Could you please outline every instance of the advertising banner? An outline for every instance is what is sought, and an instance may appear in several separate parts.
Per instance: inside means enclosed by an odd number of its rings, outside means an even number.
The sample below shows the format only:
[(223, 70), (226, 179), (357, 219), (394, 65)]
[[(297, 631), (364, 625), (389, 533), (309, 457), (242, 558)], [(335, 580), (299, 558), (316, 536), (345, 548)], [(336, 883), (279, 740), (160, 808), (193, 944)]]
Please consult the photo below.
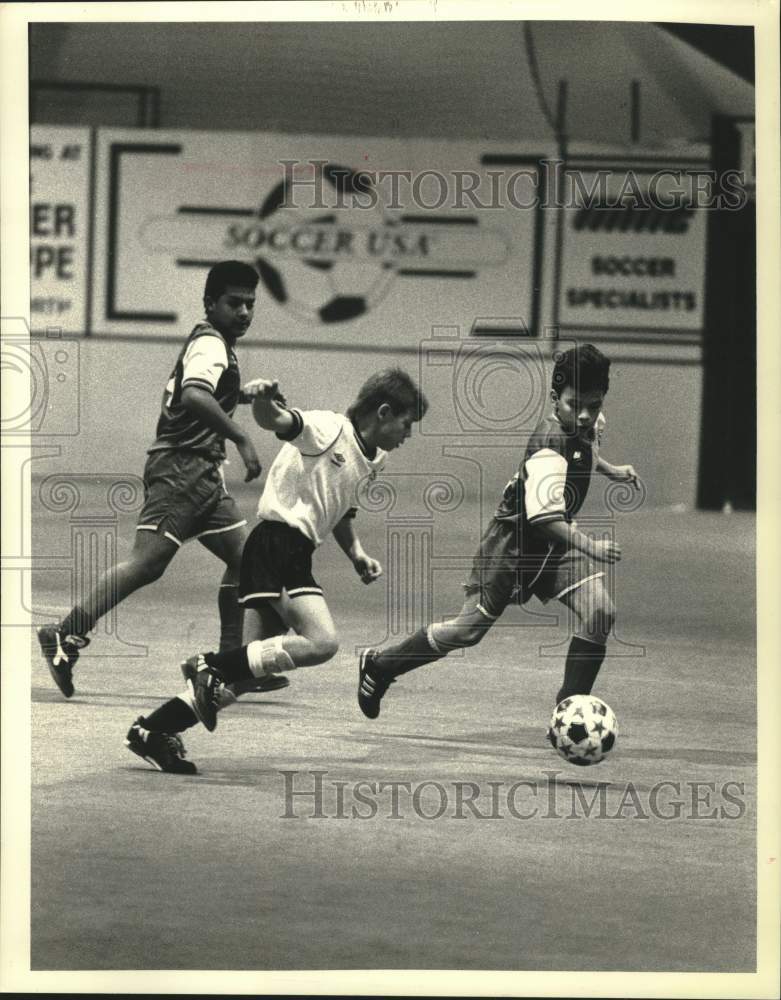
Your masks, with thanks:
[(88, 128), (33, 125), (30, 130), (31, 203), (30, 212), (31, 326), (35, 332), (58, 327), (65, 332), (80, 335), (87, 327), (87, 275), (90, 219), (89, 204), (91, 133)]
[(436, 326), (446, 325), (477, 333), (497, 327), (510, 335), (535, 336), (538, 332), (542, 222), (534, 199), (538, 160), (532, 155), (524, 168), (485, 168), (486, 144), (270, 134), (100, 130), (99, 134), (95, 268), (93, 291), (94, 328), (98, 332), (157, 336), (188, 332), (200, 314), (204, 280), (210, 264), (230, 257), (253, 263), (261, 275), (253, 334), (280, 342), (384, 348), (412, 348)]
[[(605, 167), (596, 170), (567, 169), (564, 187), (566, 196), (560, 240), (557, 321), (562, 331), (601, 331), (681, 333), (702, 331), (704, 311), (705, 251), (707, 209), (712, 198), (707, 171), (662, 167), (655, 170), (633, 167)], [(728, 198), (729, 191), (718, 196)]]

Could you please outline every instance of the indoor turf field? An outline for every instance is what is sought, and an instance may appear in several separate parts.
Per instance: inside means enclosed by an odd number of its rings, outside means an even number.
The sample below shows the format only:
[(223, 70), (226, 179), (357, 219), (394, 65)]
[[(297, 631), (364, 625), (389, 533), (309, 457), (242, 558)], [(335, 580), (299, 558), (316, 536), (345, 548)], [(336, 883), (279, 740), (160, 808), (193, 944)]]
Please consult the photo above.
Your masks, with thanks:
[[(32, 969), (403, 969), (749, 971), (755, 967), (755, 784), (754, 517), (654, 510), (625, 514), (617, 526), (624, 553), (615, 584), (621, 656), (608, 660), (594, 689), (617, 713), (621, 730), (614, 756), (598, 767), (577, 770), (556, 756), (545, 741), (545, 729), (560, 680), (565, 645), (539, 656), (539, 648), (565, 642), (565, 623), (521, 627), (522, 615), (513, 608), (478, 649), (408, 675), (388, 691), (379, 720), (366, 721), (356, 707), (356, 647), (385, 638), (385, 581), (365, 589), (332, 540), (316, 556), (316, 576), (324, 585), (343, 642), (331, 663), (292, 674), (288, 690), (249, 697), (223, 715), (211, 736), (200, 726), (184, 734), (189, 753), (202, 773), (190, 779), (156, 772), (122, 745), (133, 719), (181, 689), (178, 660), (214, 645), (219, 564), (195, 543), (185, 547), (159, 582), (131, 597), (119, 611), (119, 637), (147, 647), (119, 656), (117, 640), (98, 634), (75, 672), (76, 696), (67, 703), (55, 689), (33, 644)], [(49, 571), (33, 574), (35, 622), (61, 612), (68, 598), (68, 576)], [(36, 551), (68, 552), (68, 521), (34, 505)], [(470, 552), (479, 511), (462, 509), (450, 525), (452, 550)], [(386, 545), (382, 515), (361, 517), (366, 550), (384, 557)], [(438, 581), (437, 610), (455, 610), (459, 602), (459, 572)], [(128, 551), (134, 521), (129, 515), (120, 523), (119, 556)], [(257, 491), (248, 489), (237, 499), (250, 512)], [(356, 800), (356, 786), (375, 807)]]

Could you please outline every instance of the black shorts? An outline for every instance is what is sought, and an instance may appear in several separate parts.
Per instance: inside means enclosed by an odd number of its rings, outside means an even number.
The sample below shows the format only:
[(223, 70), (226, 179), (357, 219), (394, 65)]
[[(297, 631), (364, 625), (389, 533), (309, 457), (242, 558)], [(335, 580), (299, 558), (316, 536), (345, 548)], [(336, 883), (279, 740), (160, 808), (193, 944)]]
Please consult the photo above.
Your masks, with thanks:
[(312, 575), (312, 557), (315, 545), (297, 529), (284, 523), (268, 520), (259, 522), (251, 532), (244, 547), (241, 565), (238, 602), (247, 607), (256, 607), (271, 599), (280, 597), (283, 591), (290, 597), (315, 594), (322, 595), (323, 591)]
[(212, 458), (192, 451), (160, 450), (149, 453), (144, 472), (145, 501), (138, 520), (137, 530), (159, 532), (179, 546), (189, 538), (199, 538), (240, 528), (247, 523), (240, 513), (234, 499), (226, 491), (220, 463)]
[(544, 603), (560, 598), (590, 580), (604, 576), (584, 554), (574, 549), (553, 549), (547, 554), (522, 554), (517, 527), (514, 522), (492, 519), (483, 535), (468, 579), (463, 586), (467, 596), (478, 595), (482, 611), (489, 617), (498, 618), (509, 603), (525, 604), (533, 595)]

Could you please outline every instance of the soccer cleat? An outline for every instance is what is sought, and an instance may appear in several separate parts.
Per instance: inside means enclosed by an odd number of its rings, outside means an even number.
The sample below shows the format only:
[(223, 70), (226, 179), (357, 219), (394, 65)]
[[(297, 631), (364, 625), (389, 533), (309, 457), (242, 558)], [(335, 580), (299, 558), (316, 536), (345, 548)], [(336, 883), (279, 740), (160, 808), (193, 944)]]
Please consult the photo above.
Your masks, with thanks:
[(205, 662), (204, 657), (200, 654), (198, 654), (180, 663), (180, 670), (186, 682), (194, 681), (198, 670), (205, 666)]
[(161, 772), (193, 775), (197, 773), (197, 768), (193, 763), (185, 760), (186, 754), (183, 742), (178, 734), (173, 734), (147, 731), (143, 726), (145, 719), (140, 716), (127, 733), (125, 744), (131, 751), (144, 759)]
[[(204, 657), (199, 654), (179, 664), (181, 671), (191, 695), (191, 707), (201, 722), (202, 720), (195, 706), (193, 690), (198, 671), (205, 665)], [(224, 683), (220, 683), (215, 694), (215, 710), (221, 710), (235, 704), (237, 700), (236, 694)]]
[(219, 689), (217, 695), (216, 706), (218, 711), (225, 709), (237, 703), (238, 696), (231, 686), (222, 684)]
[[(289, 679), (283, 675), (276, 674), (239, 681), (225, 686), (224, 699), (225, 705), (234, 704), (238, 696), (248, 693), (266, 693), (288, 687), (290, 683)], [(179, 665), (185, 681), (193, 680), (198, 670), (198, 657), (193, 657)]]
[(395, 682), (395, 678), (379, 672), (376, 668), (374, 661), (375, 650), (365, 650), (359, 656), (359, 672), (358, 703), (364, 715), (372, 720), (380, 715), (380, 703), (382, 698), (390, 685)]
[(217, 711), (220, 706), (221, 699), (224, 688), (224, 680), (215, 668), (207, 666), (203, 655), (197, 654), (181, 664), (180, 668), (187, 683), (187, 687), (191, 697), (191, 707), (198, 719), (210, 733), (216, 729), (217, 721)]
[(217, 705), (219, 711), (237, 703), (239, 697), (252, 693), (267, 693), (288, 687), (290, 682), (287, 677), (279, 675), (266, 675), (260, 678), (252, 678), (223, 685), (219, 688)]
[(79, 657), (79, 650), (89, 644), (89, 639), (73, 635), (64, 635), (56, 625), (45, 625), (37, 629), (38, 640), (50, 673), (57, 686), (65, 698), (71, 698), (74, 692), (74, 687), (72, 681), (72, 671)]
[[(206, 663), (200, 654), (180, 663), (180, 669), (191, 694), (191, 707), (197, 716), (198, 714), (194, 701), (193, 690), (198, 671)], [(221, 710), (235, 704), (238, 696), (226, 685), (221, 682), (215, 694), (215, 710)]]
[(274, 691), (288, 687), (290, 684), (289, 678), (281, 674), (269, 674), (258, 678), (256, 677), (249, 679), (232, 683), (229, 687), (237, 697), (248, 693), (265, 693)]

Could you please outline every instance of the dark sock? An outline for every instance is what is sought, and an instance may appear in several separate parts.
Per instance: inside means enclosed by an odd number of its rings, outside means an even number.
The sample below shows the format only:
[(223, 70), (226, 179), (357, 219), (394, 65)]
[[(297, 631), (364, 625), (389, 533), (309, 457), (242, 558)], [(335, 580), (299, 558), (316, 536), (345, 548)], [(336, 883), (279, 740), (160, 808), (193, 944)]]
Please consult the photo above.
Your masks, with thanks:
[(73, 635), (85, 638), (90, 630), (94, 627), (94, 621), (81, 606), (75, 606), (70, 612), (62, 621), (58, 627), (59, 631), (65, 635)]
[(606, 654), (606, 648), (605, 644), (599, 644), (574, 636), (571, 640), (566, 660), (563, 685), (556, 697), (556, 705), (565, 698), (577, 694), (589, 694), (592, 688)]
[(220, 652), (236, 648), (241, 646), (244, 614), (243, 606), (238, 602), (238, 585), (222, 584), (218, 593), (218, 604), (221, 630), (219, 648)]
[(199, 721), (189, 706), (180, 697), (175, 697), (158, 708), (142, 721), (143, 728), (156, 732), (179, 733), (193, 726)]
[(207, 665), (216, 668), (227, 684), (251, 678), (254, 676), (250, 668), (247, 653), (247, 645), (215, 653), (207, 653), (204, 658)]
[(396, 645), (388, 647), (377, 653), (374, 658), (374, 662), (382, 673), (398, 676), (424, 665), (444, 657), (447, 653), (435, 651), (428, 640), (427, 629), (423, 627)]

